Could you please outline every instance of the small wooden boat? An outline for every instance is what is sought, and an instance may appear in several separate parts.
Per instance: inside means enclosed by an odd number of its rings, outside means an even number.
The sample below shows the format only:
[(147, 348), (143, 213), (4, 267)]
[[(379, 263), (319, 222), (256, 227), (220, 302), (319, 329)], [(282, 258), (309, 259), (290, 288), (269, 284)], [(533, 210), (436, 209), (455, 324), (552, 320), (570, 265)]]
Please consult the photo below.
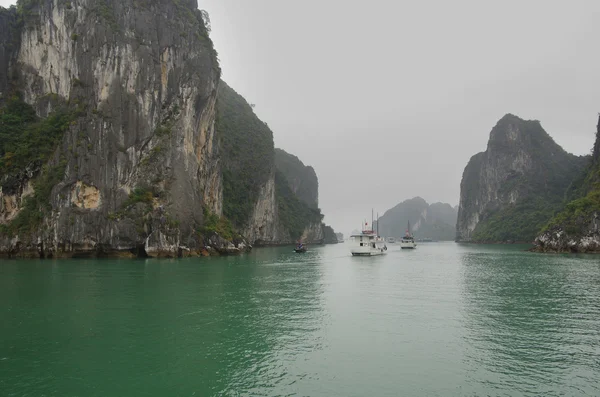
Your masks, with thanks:
[(293, 250), (297, 253), (304, 253), (308, 250), (304, 247), (297, 247)]

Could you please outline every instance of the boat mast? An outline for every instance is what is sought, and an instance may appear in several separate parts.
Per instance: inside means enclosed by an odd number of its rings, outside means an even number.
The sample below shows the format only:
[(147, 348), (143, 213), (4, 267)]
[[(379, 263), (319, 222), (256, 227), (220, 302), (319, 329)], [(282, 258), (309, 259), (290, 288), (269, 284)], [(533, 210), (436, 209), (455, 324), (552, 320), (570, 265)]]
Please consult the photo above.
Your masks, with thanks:
[(378, 233), (379, 227), (379, 217), (377, 212), (377, 237), (379, 237), (379, 231)]

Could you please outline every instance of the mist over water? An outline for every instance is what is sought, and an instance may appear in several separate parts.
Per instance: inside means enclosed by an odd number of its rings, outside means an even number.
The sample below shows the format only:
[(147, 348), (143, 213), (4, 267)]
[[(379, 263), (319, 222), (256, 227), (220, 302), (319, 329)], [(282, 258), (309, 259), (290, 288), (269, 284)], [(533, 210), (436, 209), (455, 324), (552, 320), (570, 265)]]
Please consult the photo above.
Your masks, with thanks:
[(451, 243), (421, 244), (415, 252), (403, 252), (394, 244), (386, 257), (352, 258), (347, 244), (311, 248), (304, 256), (293, 253), (290, 248), (258, 249), (246, 256), (187, 260), (2, 261), (0, 269), (0, 387), (6, 395), (85, 395), (89, 396), (238, 395), (358, 396), (419, 395), (544, 395), (595, 396), (600, 394), (599, 350), (600, 308), (600, 266), (594, 257), (542, 256), (524, 252), (520, 246), (462, 246)]

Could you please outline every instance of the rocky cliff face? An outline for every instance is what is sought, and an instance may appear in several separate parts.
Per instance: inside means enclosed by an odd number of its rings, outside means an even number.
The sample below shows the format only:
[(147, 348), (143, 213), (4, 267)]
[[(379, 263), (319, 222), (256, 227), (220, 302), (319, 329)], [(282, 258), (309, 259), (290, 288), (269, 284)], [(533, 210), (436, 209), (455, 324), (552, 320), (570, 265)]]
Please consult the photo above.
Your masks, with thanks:
[(299, 158), (280, 149), (275, 148), (275, 167), (285, 176), (292, 191), (297, 197), (312, 208), (318, 208), (318, 179), (315, 170), (310, 166), (306, 166)]
[(247, 239), (255, 244), (261, 245), (282, 244), (291, 241), (289, 233), (284, 230), (278, 219), (278, 209), (275, 190), (275, 180), (274, 173), (270, 172), (269, 178), (260, 189), (260, 192), (248, 223), (244, 229), (243, 234)]
[(509, 114), (501, 119), (491, 131), (487, 150), (472, 157), (463, 174), (459, 210), (456, 231), (458, 241), (490, 242), (521, 241), (532, 242), (537, 232), (548, 222), (554, 212), (561, 206), (568, 188), (572, 181), (582, 173), (586, 165), (587, 159), (566, 153), (543, 129), (538, 121), (526, 121)]
[(388, 237), (400, 237), (404, 235), (409, 221), (411, 225), (411, 232), (418, 238), (428, 238), (436, 240), (454, 240), (457, 213), (455, 209), (448, 204), (439, 203), (429, 204), (423, 199), (419, 197), (402, 202), (384, 213), (379, 220), (379, 234)]
[(15, 53), (19, 46), (20, 36), (18, 26), (18, 17), (16, 8), (4, 9), (0, 7), (0, 37), (3, 37), (0, 41), (0, 98), (6, 95), (9, 87), (10, 77), (10, 73), (9, 65), (14, 59)]
[(221, 82), (218, 90), (217, 113), (217, 132), (222, 160), (224, 197), (223, 214), (241, 229), (263, 228), (264, 232), (270, 235), (277, 230), (272, 226), (276, 221), (276, 214), (273, 210), (274, 202), (274, 153), (273, 134), (267, 125), (258, 118), (247, 101), (224, 82)]
[(600, 253), (600, 119), (599, 119), (591, 163), (585, 175), (580, 180), (575, 180), (570, 190), (571, 195), (573, 199), (566, 205), (564, 209), (552, 218), (548, 224), (536, 239), (536, 250), (543, 252), (565, 252)]
[(220, 69), (207, 27), (207, 15), (197, 9), (197, 0), (159, 1), (113, 0), (19, 0), (18, 7), (0, 10), (0, 214), (0, 255), (45, 257), (105, 255), (176, 256), (239, 252), (247, 248), (246, 241), (268, 244), (292, 243), (301, 238), (310, 243), (324, 240), (322, 216), (316, 205), (316, 190), (312, 209), (290, 189), (291, 184), (276, 171), (272, 132), (242, 97), (220, 80)]
[(337, 244), (339, 241), (337, 236), (334, 230), (331, 226), (326, 225), (322, 228), (323, 232), (323, 242), (326, 244)]
[[(292, 244), (301, 239), (307, 242), (319, 242), (323, 240), (323, 233), (320, 222), (322, 217), (318, 208), (310, 209), (291, 189), (291, 185), (276, 166), (276, 155), (273, 142), (273, 133), (267, 125), (257, 117), (252, 108), (245, 99), (222, 81), (218, 93), (217, 110), (217, 132), (222, 160), (224, 195), (224, 215), (232, 221), (246, 239), (256, 245), (269, 245)], [(303, 186), (309, 182), (298, 178), (298, 183)], [(304, 169), (303, 164), (296, 158)]]
[[(18, 91), (24, 102), (32, 106), (41, 118), (51, 118), (60, 107), (71, 109), (73, 115), (54, 152), (44, 164), (34, 161), (18, 173), (4, 169), (0, 197), (4, 232), (0, 242), (0, 252), (26, 255), (72, 255), (120, 251), (172, 255), (202, 250), (202, 242), (198, 240), (196, 230), (203, 222), (203, 206), (218, 214), (222, 212), (222, 192), (218, 150), (214, 137), (215, 105), (220, 72), (215, 52), (195, 0), (173, 2), (124, 0), (119, 2), (104, 0), (43, 1), (20, 0), (18, 10), (0, 12), (0, 32), (11, 32), (0, 37), (0, 86), (4, 99)], [(25, 221), (26, 197), (37, 197), (36, 182), (48, 176), (51, 169), (58, 173), (47, 197), (49, 204), (44, 211), (41, 205), (31, 210), (40, 212), (38, 224)], [(20, 218), (18, 229), (6, 222)]]

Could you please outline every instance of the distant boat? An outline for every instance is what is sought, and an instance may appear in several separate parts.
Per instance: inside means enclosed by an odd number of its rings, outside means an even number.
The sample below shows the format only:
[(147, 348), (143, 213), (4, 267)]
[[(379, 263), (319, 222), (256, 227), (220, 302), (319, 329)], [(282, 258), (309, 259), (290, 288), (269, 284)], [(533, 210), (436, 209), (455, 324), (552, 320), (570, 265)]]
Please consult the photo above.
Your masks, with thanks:
[(387, 240), (388, 243), (396, 243), (396, 239), (393, 237), (388, 237)]
[(410, 231), (410, 222), (409, 220), (405, 236), (403, 236), (400, 243), (401, 249), (412, 249), (416, 248), (416, 244), (413, 236)]

